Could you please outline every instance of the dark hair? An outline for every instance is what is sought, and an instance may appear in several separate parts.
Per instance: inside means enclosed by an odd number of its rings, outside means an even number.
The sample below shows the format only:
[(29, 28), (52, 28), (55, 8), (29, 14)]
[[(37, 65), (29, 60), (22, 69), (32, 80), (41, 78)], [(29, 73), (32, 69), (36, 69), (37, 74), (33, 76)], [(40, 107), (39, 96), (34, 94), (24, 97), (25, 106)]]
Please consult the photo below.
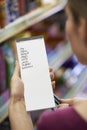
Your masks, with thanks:
[(66, 7), (67, 6), (68, 6), (73, 16), (75, 22), (78, 23), (79, 23), (79, 18), (82, 17), (84, 17), (87, 21), (87, 0), (68, 0)]

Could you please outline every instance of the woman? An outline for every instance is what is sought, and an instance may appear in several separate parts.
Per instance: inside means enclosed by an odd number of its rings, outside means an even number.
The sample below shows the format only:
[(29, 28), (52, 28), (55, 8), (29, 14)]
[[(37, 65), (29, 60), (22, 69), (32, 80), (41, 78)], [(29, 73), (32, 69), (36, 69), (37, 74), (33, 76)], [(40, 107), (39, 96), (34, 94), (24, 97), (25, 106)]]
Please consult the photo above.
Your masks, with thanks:
[[(38, 130), (80, 130), (87, 130), (87, 101), (86, 97), (85, 99), (72, 98), (74, 99), (61, 100), (62, 104), (58, 107), (61, 107), (65, 105), (66, 104), (68, 104), (68, 107), (66, 108), (59, 109), (52, 112), (46, 113), (44, 113), (41, 117), (38, 122)], [(67, 17), (66, 26), (66, 32), (71, 42), (71, 44), (73, 51), (76, 55), (78, 59), (82, 64), (87, 65), (87, 0), (68, 0), (65, 9)], [(13, 79), (11, 83), (11, 94), (12, 94), (9, 107), (9, 115), (11, 123), (13, 130), (17, 130), (21, 129), (26, 130), (33, 130), (32, 123), (26, 112), (25, 108), (25, 104), (23, 96), (23, 88), (21, 87), (20, 89), (20, 86), (23, 86), (23, 83), (21, 82), (20, 81), (19, 73), (18, 72), (19, 68), (17, 64), (16, 68), (16, 72), (13, 76)], [(19, 121), (21, 125), (22, 123), (22, 126), (18, 126), (18, 123)], [(14, 107), (16, 111), (16, 112), (13, 113)], [(15, 80), (17, 84), (15, 86)], [(17, 114), (18, 112), (18, 116), (17, 118)], [(19, 90), (21, 90), (22, 88), (22, 91)], [(18, 80), (17, 78), (18, 76)], [(23, 117), (23, 121), (22, 119)], [(25, 126), (27, 127), (24, 127)]]
[[(69, 104), (70, 107), (63, 109), (58, 110), (50, 113), (49, 114), (44, 113), (40, 119), (39, 118), (38, 125), (38, 130), (76, 130), (74, 129), (81, 130), (86, 130), (87, 128), (87, 99), (79, 99), (76, 98), (67, 100), (62, 100), (61, 99), (62, 103), (60, 106), (60, 107), (65, 103)], [(73, 51), (76, 55), (78, 59), (82, 64), (87, 65), (87, 0), (68, 0), (67, 4), (65, 8), (66, 13), (67, 17), (66, 26), (66, 32), (68, 36), (71, 43), (71, 44)]]

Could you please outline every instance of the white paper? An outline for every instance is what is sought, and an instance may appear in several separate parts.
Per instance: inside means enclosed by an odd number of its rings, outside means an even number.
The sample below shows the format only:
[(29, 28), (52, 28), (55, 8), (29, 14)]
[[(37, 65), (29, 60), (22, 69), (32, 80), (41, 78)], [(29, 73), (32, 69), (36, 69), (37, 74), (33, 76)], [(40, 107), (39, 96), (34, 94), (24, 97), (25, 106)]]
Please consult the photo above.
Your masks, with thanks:
[(51, 82), (49, 71), (49, 68), (48, 64), (46, 52), (45, 48), (44, 39), (43, 37), (35, 37), (37, 38), (26, 39), (20, 40), (16, 42), (18, 54), (19, 62), (21, 70), (21, 76), (24, 83), (24, 93), (26, 106), (26, 110), (29, 111), (34, 110), (38, 110), (47, 108), (51, 108), (55, 107), (55, 105), (53, 93)]

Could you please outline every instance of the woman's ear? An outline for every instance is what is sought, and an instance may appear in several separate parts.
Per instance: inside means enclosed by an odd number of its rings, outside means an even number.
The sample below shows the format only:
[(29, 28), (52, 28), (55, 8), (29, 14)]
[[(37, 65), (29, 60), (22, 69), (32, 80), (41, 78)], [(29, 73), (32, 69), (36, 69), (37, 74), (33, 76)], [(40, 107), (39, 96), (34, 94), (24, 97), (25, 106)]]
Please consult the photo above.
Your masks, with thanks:
[(81, 16), (79, 26), (78, 27), (79, 35), (82, 41), (87, 42), (87, 21), (83, 18)]

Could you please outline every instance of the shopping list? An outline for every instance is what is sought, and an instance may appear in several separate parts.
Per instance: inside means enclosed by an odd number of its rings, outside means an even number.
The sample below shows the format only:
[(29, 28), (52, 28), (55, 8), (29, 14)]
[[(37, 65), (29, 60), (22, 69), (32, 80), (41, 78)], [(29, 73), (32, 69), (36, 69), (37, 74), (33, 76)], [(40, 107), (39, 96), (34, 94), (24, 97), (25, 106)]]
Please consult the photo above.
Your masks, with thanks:
[(17, 50), (19, 63), (20, 64), (21, 76), (22, 79), (24, 84), (24, 94), (26, 106), (26, 110), (28, 111), (44, 109), (51, 108), (55, 107), (55, 105), (53, 93), (51, 82), (49, 71), (49, 69), (47, 57), (45, 46), (44, 38), (42, 36), (40, 37), (33, 37), (29, 39), (21, 39), (16, 41)]

